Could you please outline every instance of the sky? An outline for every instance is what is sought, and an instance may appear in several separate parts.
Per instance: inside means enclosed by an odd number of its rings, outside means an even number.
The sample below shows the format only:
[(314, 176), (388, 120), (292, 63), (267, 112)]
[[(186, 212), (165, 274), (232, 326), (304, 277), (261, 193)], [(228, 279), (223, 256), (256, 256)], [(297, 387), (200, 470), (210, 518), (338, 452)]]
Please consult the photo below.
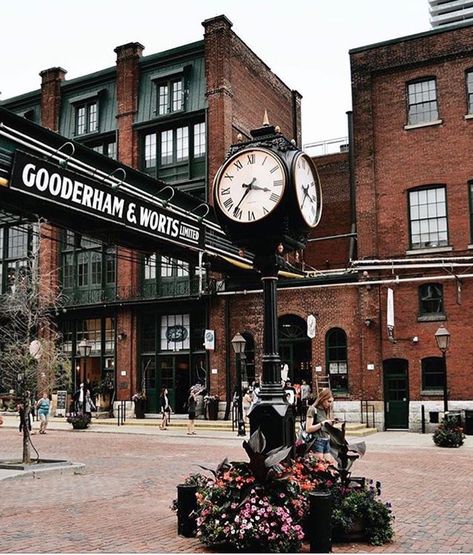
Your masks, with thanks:
[(183, 0), (166, 2), (162, 0), (16, 0), (3, 3), (1, 11), (0, 101), (41, 87), (39, 72), (47, 68), (59, 66), (67, 70), (66, 80), (116, 65), (114, 47), (130, 42), (139, 42), (145, 46), (144, 56), (203, 39), (202, 21), (223, 13), (232, 21), (235, 32), (288, 86), (302, 94), (302, 127), (304, 144), (347, 136), (346, 111), (351, 109), (349, 49), (430, 30), (428, 0), (269, 0)]

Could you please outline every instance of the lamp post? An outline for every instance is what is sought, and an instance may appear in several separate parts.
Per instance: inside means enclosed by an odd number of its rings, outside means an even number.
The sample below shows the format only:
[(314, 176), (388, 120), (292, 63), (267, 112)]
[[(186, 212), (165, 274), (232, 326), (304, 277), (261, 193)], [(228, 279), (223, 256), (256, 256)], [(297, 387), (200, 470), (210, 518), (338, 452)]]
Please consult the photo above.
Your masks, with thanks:
[(84, 370), (83, 373), (83, 378), (82, 385), (83, 383), (82, 394), (83, 398), (82, 403), (82, 413), (85, 414), (86, 410), (86, 396), (87, 388), (86, 383), (87, 385), (86, 376), (87, 376), (86, 371), (86, 361), (90, 354), (92, 346), (90, 342), (84, 338), (77, 346), (80, 355), (84, 360), (83, 366)]
[(237, 371), (237, 388), (238, 402), (237, 406), (238, 432), (238, 436), (246, 436), (245, 425), (243, 416), (242, 401), (242, 387), (241, 364), (241, 358), (243, 353), (245, 349), (246, 341), (243, 336), (238, 332), (231, 341), (234, 351), (236, 355)]
[(446, 351), (448, 350), (450, 339), (450, 334), (446, 328), (443, 325), (436, 331), (435, 336), (436, 342), (439, 349), (442, 353), (444, 377), (443, 394), (444, 412), (448, 412), (448, 399), (447, 376)]

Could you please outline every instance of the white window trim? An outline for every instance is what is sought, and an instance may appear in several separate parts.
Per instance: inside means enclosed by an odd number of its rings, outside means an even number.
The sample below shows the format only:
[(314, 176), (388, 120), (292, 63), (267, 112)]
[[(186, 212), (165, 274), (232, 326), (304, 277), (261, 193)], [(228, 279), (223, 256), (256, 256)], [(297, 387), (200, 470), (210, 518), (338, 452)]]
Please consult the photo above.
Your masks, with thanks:
[(426, 127), (435, 126), (439, 125), (443, 123), (443, 119), (437, 119), (439, 120), (435, 120), (428, 122), (424, 122), (416, 124), (408, 124), (404, 126), (404, 130), (408, 130)]
[(419, 248), (410, 250), (406, 250), (406, 255), (419, 255), (420, 253), (425, 254), (434, 253), (449, 252), (453, 251), (453, 247), (451, 246), (441, 246), (443, 247)]

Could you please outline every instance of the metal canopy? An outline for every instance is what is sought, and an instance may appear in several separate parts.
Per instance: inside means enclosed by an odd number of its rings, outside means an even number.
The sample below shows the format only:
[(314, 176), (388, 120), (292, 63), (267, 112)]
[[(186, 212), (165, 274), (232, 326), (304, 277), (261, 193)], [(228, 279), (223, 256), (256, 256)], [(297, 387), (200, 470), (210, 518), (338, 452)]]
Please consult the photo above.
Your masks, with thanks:
[[(249, 253), (242, 254), (227, 238), (216, 221), (211, 208), (191, 195), (178, 190), (162, 182), (100, 154), (88, 148), (16, 115), (0, 107), (0, 184), (0, 225), (14, 223), (38, 217), (46, 218), (53, 224), (82, 233), (110, 244), (115, 244), (146, 253), (160, 252), (164, 255), (195, 263), (205, 256), (215, 270), (230, 273), (252, 270), (253, 255)], [(44, 192), (33, 186), (28, 187), (21, 183), (21, 171), (29, 162), (36, 167), (27, 175), (26, 180), (34, 181), (34, 174), (44, 170), (52, 178), (52, 173), (98, 190), (116, 202), (123, 201), (124, 209), (133, 204), (174, 221), (184, 221), (189, 228), (183, 237), (192, 235), (191, 229), (202, 230), (202, 238), (193, 245), (176, 237), (169, 238), (150, 229), (100, 217), (92, 210), (80, 205), (72, 206), (62, 198), (52, 199), (49, 191)], [(44, 175), (36, 181), (44, 186)]]

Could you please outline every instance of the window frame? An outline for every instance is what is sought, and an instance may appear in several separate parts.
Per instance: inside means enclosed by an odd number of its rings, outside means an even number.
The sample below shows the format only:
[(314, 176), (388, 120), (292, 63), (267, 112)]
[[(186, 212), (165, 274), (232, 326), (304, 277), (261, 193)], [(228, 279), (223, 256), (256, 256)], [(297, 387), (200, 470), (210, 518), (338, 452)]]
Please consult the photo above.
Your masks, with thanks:
[[(438, 356), (433, 356), (431, 357), (425, 357), (421, 359), (421, 392), (425, 394), (427, 392), (431, 394), (442, 394), (445, 386), (445, 370), (443, 362), (443, 358)], [(429, 372), (429, 375), (442, 375), (442, 384), (438, 385), (434, 384), (434, 385), (426, 383), (426, 365), (432, 361), (434, 361), (440, 365), (441, 371), (436, 370), (436, 371)]]
[[(74, 137), (81, 137), (99, 132), (100, 127), (99, 126), (100, 122), (99, 113), (99, 102), (98, 97), (94, 97), (82, 102), (78, 102), (74, 104)], [(79, 110), (85, 109), (83, 131), (79, 131)], [(91, 129), (91, 108), (95, 106), (95, 127)]]
[[(440, 248), (445, 248), (449, 247), (449, 232), (448, 209), (447, 186), (444, 184), (433, 184), (412, 188), (407, 190), (407, 215), (409, 235), (409, 250), (421, 251), (425, 249)], [(429, 217), (429, 215), (421, 219), (419, 216), (415, 221), (412, 217), (412, 209), (414, 205), (412, 203), (412, 194), (425, 191), (428, 198), (428, 192), (434, 190), (439, 190), (443, 188), (444, 194), (445, 216), (441, 216)], [(423, 234), (421, 232), (421, 222), (427, 221), (427, 223), (432, 220), (437, 219), (437, 223), (445, 217), (446, 227), (446, 240), (445, 244), (440, 244), (441, 240), (437, 241), (435, 246), (431, 244), (425, 245), (421, 244), (420, 238)], [(419, 232), (415, 234), (413, 232), (413, 222), (419, 222)], [(419, 245), (414, 246), (413, 239), (414, 234), (419, 236)], [(430, 238), (430, 234), (435, 232), (428, 230), (429, 238), (428, 244), (433, 242)], [(437, 234), (441, 233), (437, 227)], [(427, 202), (427, 212), (429, 205)], [(418, 204), (419, 207), (424, 205)]]
[[(326, 332), (325, 337), (326, 368), (326, 373), (330, 378), (330, 385), (333, 392), (343, 395), (349, 393), (349, 371), (348, 348), (348, 336), (345, 330), (340, 327), (332, 327)], [(342, 344), (332, 346), (329, 344), (332, 335), (342, 332), (344, 339), (344, 345)], [(335, 360), (330, 357), (330, 350), (340, 349), (341, 348), (345, 350), (345, 359), (339, 359)], [(333, 373), (330, 370), (331, 363), (338, 364), (345, 363), (345, 372), (341, 372)], [(345, 385), (341, 387), (336, 385), (333, 381), (332, 376), (345, 376)]]
[[(465, 90), (466, 112), (466, 116), (473, 116), (473, 68), (469, 68), (465, 70)], [(472, 89), (470, 93), (469, 88), (468, 78), (471, 74), (471, 85)], [(470, 101), (470, 96), (471, 98), (471, 104)]]
[[(418, 314), (420, 318), (425, 317), (431, 319), (436, 316), (441, 317), (445, 317), (444, 304), (444, 296), (443, 285), (440, 283), (426, 283), (418, 286), (418, 293), (419, 309)], [(441, 293), (437, 300), (437, 298), (433, 298), (433, 299), (429, 301), (423, 301), (422, 296), (422, 290), (428, 287), (435, 287), (440, 288)], [(425, 302), (439, 302), (441, 310), (437, 311), (426, 310), (426, 308), (424, 304)]]
[[(439, 121), (440, 115), (440, 110), (437, 80), (436, 76), (424, 76), (426, 77), (419, 78), (406, 82), (406, 126), (417, 126), (428, 125)], [(412, 114), (411, 116), (411, 106), (418, 106), (422, 104), (426, 104), (426, 102), (412, 103), (411, 105), (411, 100), (410, 87), (413, 86), (428, 82), (433, 80), (435, 87), (436, 118), (422, 119), (422, 121), (412, 121), (411, 118), (420, 113)], [(433, 102), (432, 100), (427, 102)], [(429, 112), (433, 112), (430, 109)]]
[[(155, 82), (156, 102), (154, 111), (157, 117), (164, 117), (175, 114), (180, 113), (185, 111), (185, 80), (183, 74), (175, 74), (166, 78), (157, 78)], [(176, 101), (174, 93), (174, 87), (176, 84), (180, 84), (180, 98), (178, 101), (179, 106), (174, 108)], [(167, 90), (165, 95), (161, 95), (161, 89)], [(165, 96), (165, 102), (161, 102), (162, 96)], [(162, 106), (166, 108), (163, 112), (161, 109)]]

